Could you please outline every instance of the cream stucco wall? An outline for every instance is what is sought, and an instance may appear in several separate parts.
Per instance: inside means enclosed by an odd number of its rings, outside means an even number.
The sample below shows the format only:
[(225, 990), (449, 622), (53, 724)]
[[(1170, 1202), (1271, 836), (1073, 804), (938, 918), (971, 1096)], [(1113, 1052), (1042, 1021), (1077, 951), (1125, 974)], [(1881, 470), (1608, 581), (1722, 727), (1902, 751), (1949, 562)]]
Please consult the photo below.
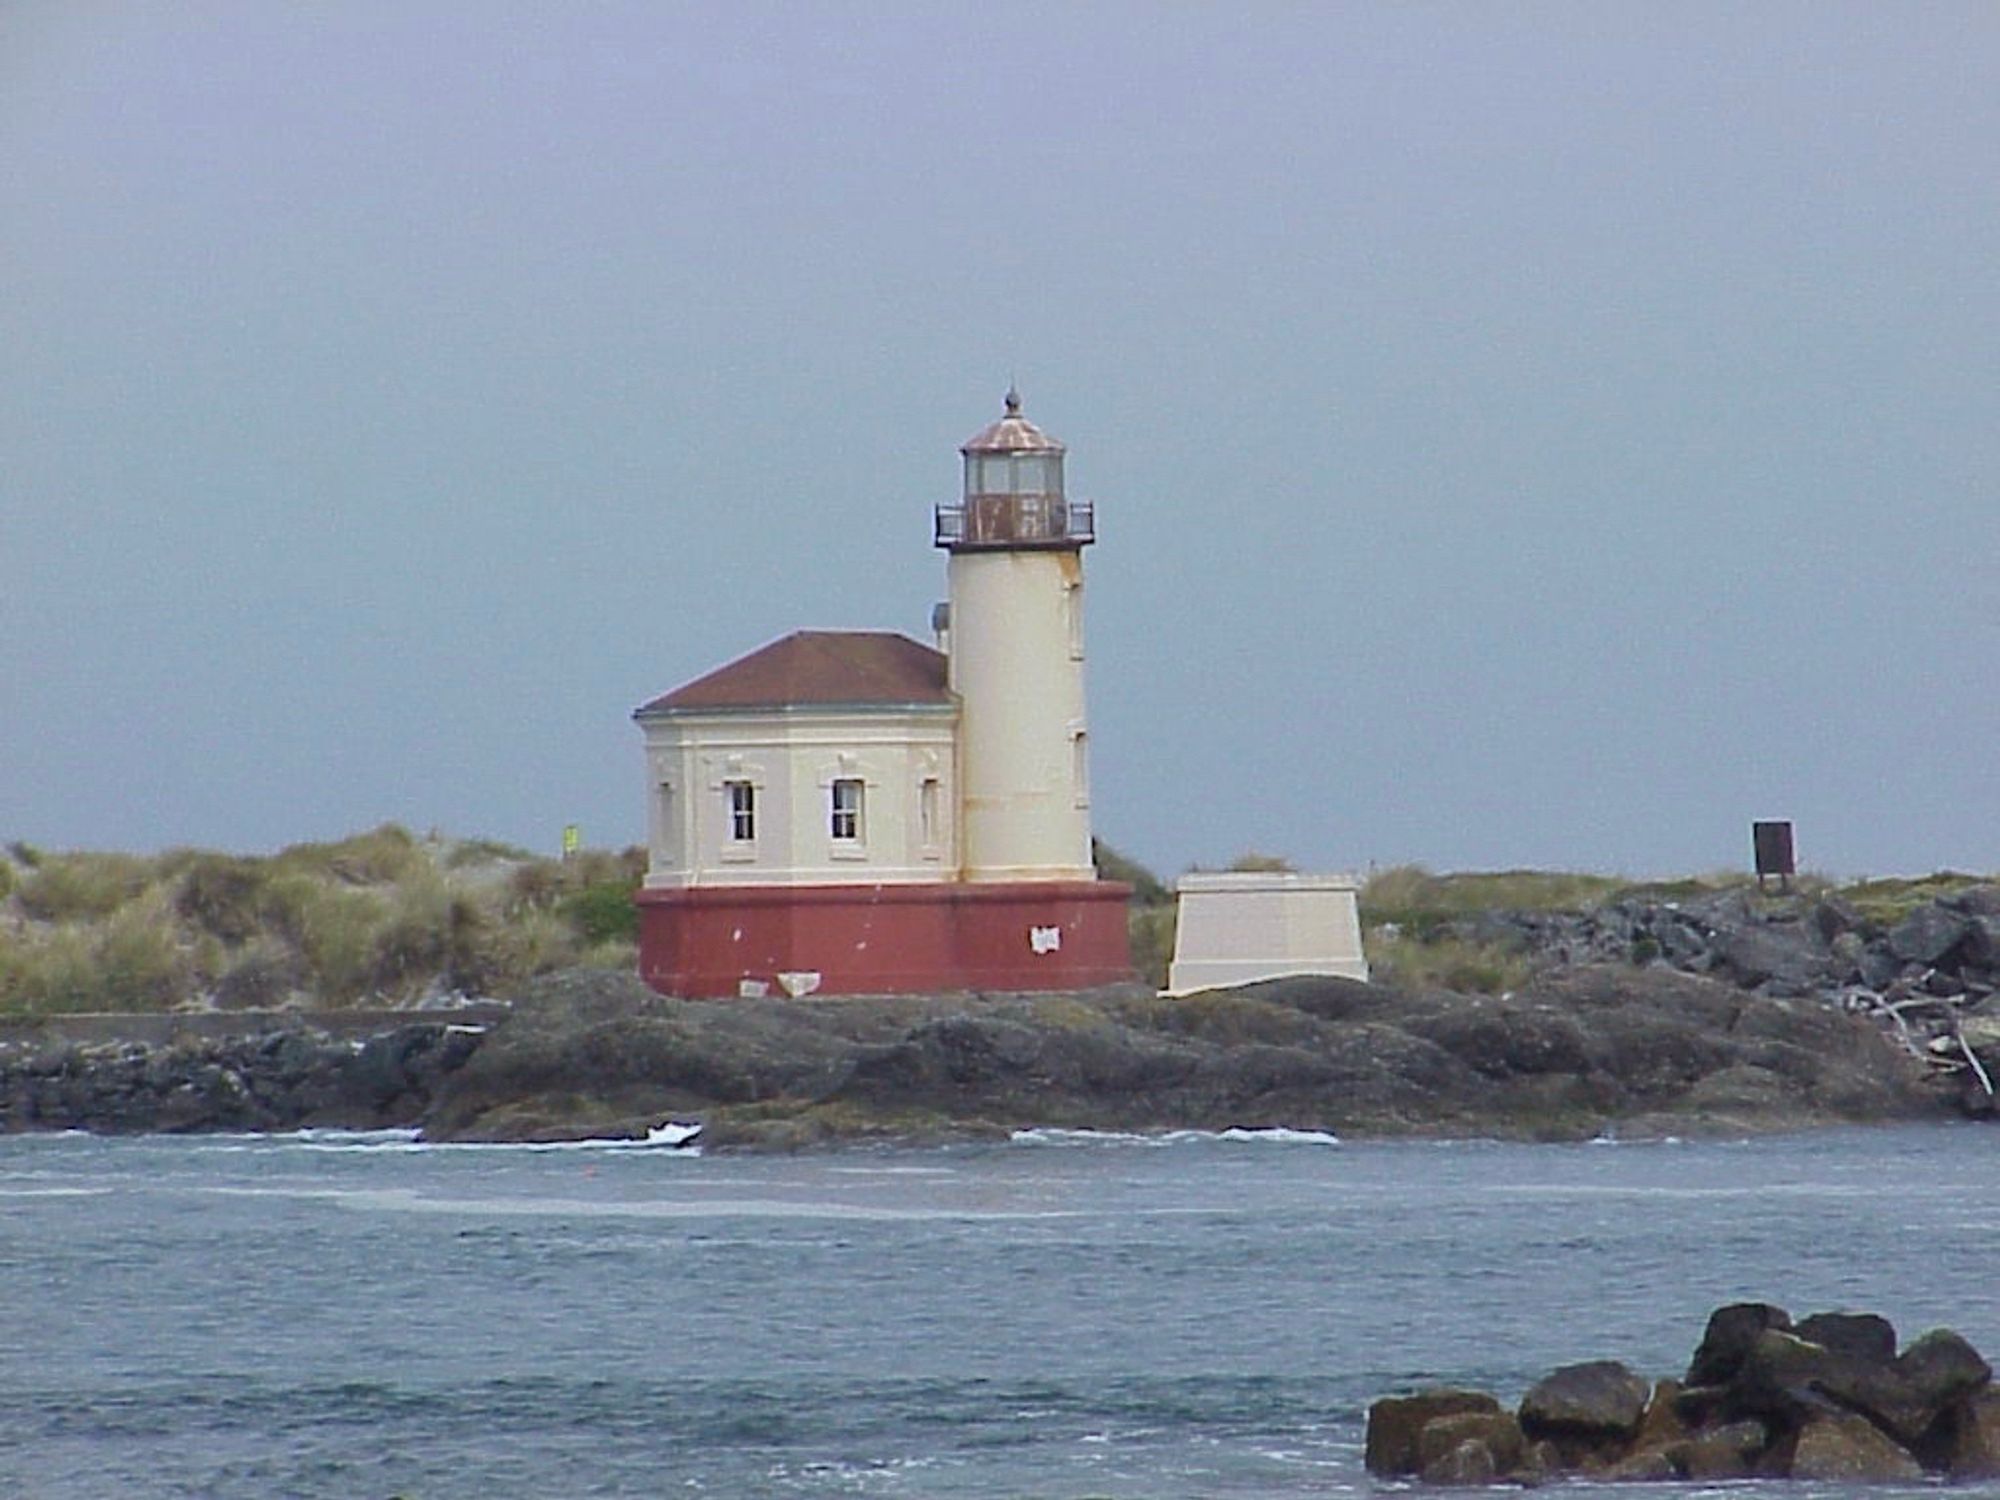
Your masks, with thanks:
[(1094, 879), (1090, 842), (1088, 743), (1085, 723), (1081, 552), (1075, 549), (958, 551), (950, 557), (950, 682), (962, 705), (959, 754), (964, 877), (972, 881)]
[(1322, 974), (1366, 980), (1369, 972), (1362, 948), (1356, 882), (1352, 876), (1257, 872), (1186, 875), (1177, 882), (1178, 904), (1175, 950), (1168, 977), (1168, 993), (1179, 994), (1289, 975)]
[[(699, 885), (828, 884), (928, 882), (955, 878), (959, 860), (953, 711), (948, 708), (880, 709), (684, 714), (643, 719), (649, 787), (647, 888), (680, 888)], [(863, 782), (860, 838), (848, 841), (832, 837), (832, 782), (849, 777)], [(727, 782), (747, 779), (756, 789), (756, 838), (747, 844), (731, 839)], [(927, 781), (933, 817), (925, 818)]]

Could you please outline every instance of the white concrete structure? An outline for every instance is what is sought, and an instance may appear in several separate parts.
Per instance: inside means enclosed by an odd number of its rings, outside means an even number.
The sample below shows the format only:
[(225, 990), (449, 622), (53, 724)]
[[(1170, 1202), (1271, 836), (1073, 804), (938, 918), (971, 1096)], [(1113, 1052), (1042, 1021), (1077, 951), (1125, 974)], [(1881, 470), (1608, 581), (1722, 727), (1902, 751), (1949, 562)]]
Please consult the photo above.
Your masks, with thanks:
[(1068, 501), (1064, 488), (1064, 446), (1021, 417), (1019, 397), (1010, 390), (1004, 416), (964, 445), (963, 505), (939, 508), (937, 544), (948, 549), (950, 687), (961, 705), (959, 751), (964, 879), (976, 882), (1093, 879), (1084, 683), (1082, 547), (1094, 539), (1091, 508)]
[(1329, 975), (1366, 981), (1368, 970), (1362, 947), (1355, 878), (1345, 875), (1314, 875), (1285, 872), (1186, 874), (1177, 883), (1178, 906), (1175, 950), (1168, 977), (1168, 993), (1174, 995), (1292, 975)]
[(955, 781), (956, 708), (945, 689), (946, 665), (937, 652), (898, 634), (801, 630), (640, 709), (650, 786), (646, 888), (914, 883), (953, 878), (958, 862)]

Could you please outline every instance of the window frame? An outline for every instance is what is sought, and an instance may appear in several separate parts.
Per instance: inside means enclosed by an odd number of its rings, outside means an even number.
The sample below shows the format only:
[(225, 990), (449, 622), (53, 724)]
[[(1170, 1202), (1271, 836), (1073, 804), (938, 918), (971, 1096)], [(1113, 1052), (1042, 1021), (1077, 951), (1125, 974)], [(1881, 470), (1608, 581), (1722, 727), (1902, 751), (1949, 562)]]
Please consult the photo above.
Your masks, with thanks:
[(757, 836), (757, 784), (748, 777), (732, 777), (723, 780), (726, 843), (739, 848), (755, 845)]
[[(844, 847), (859, 847), (865, 840), (864, 812), (866, 799), (865, 780), (857, 776), (834, 777), (829, 784), (829, 836), (835, 844)], [(850, 797), (852, 805), (844, 805)]]
[(919, 846), (924, 858), (932, 860), (939, 858), (943, 843), (943, 799), (941, 778), (935, 775), (926, 775), (920, 779), (918, 786), (918, 820)]

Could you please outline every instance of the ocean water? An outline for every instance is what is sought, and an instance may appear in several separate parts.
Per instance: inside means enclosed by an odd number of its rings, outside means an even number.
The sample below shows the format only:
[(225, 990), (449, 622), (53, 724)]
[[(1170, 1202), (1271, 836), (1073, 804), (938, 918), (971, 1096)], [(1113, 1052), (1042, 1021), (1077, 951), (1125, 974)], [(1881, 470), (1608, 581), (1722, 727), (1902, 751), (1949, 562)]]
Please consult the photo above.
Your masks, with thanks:
[[(0, 1495), (34, 1497), (456, 1497), (623, 1496), (1133, 1497), (1322, 1496), (1386, 1490), (1361, 1469), (1365, 1407), (1375, 1397), (1436, 1380), (1487, 1387), (1509, 1400), (1555, 1364), (1615, 1356), (1650, 1374), (1680, 1373), (1714, 1304), (1743, 1298), (1882, 1311), (1907, 1335), (1946, 1323), (2000, 1357), (2000, 1132), (1929, 1126), (1700, 1144), (1367, 1144), (1261, 1133), (1142, 1140), (1046, 1133), (986, 1146), (745, 1159), (654, 1147), (425, 1147), (399, 1136), (0, 1138)], [(1714, 1487), (1644, 1486), (1632, 1495), (1709, 1495)]]

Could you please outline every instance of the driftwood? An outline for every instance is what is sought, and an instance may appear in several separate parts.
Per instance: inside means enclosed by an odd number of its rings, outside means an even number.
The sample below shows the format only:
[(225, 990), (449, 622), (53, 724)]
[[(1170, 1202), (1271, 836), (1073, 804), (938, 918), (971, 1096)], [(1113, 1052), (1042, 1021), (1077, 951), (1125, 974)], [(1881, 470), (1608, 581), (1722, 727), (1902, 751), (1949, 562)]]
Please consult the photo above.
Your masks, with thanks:
[(1974, 1051), (1965, 1038), (1962, 1026), (1955, 1016), (1952, 1022), (1952, 1034), (1971, 1069), (1989, 1098), (1995, 1095), (1994, 1085), (1987, 1071)]
[[(1867, 991), (1854, 989), (1844, 997), (1844, 1008), (1858, 1011), (1893, 1027), (1894, 1035), (1904, 1050), (1935, 1070), (1954, 1073), (1970, 1071), (1989, 1100), (1997, 1095), (1991, 1074), (1965, 1036), (1961, 1020), (1962, 1012), (1977, 1001), (1967, 993), (1948, 995), (1913, 994), (1892, 1000)], [(1935, 1012), (1939, 1017), (1927, 1025), (1928, 1034), (1921, 1039), (1906, 1017), (1908, 1012)]]
[(1919, 1046), (1913, 1033), (1902, 1013), (1902, 1004), (1879, 1003), (1868, 1012), (1877, 1019), (1885, 1017), (1893, 1023), (1898, 1040), (1905, 1050), (1918, 1057), (1928, 1059), (1925, 1049)]

